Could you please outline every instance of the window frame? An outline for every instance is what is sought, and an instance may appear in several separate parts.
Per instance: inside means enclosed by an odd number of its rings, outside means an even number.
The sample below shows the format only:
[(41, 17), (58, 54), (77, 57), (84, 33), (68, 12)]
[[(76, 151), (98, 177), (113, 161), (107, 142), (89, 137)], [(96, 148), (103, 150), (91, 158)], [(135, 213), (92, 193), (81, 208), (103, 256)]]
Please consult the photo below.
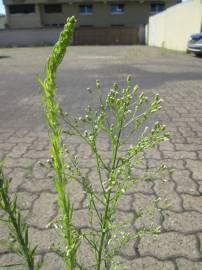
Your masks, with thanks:
[[(45, 14), (59, 14), (63, 12), (63, 8), (62, 4), (58, 3), (60, 4), (45, 4), (43, 5), (43, 9)], [(56, 12), (53, 8), (51, 11), (51, 8), (48, 12), (48, 9), (46, 9), (51, 7), (52, 9), (54, 6), (57, 7), (55, 6), (59, 7), (58, 11), (56, 8)]]
[[(33, 4), (13, 4), (8, 6), (9, 8), (9, 13), (11, 16), (26, 15), (34, 15), (36, 12), (35, 5)], [(33, 11), (30, 11), (29, 13), (28, 9), (26, 13), (26, 9), (24, 12), (20, 11), (16, 12), (15, 10), (14, 12), (10, 10), (14, 7), (19, 7), (17, 8), (22, 7), (26, 7), (24, 6), (29, 7), (27, 6), (32, 7), (33, 7)]]
[[(125, 12), (125, 4), (111, 4), (110, 6), (111, 10), (111, 14), (114, 15), (123, 15)], [(115, 11), (113, 11), (113, 7), (117, 7), (119, 8)], [(120, 8), (122, 5), (122, 9)]]
[[(94, 6), (91, 4), (88, 5), (86, 4), (87, 5), (83, 4), (81, 5), (79, 5), (79, 14), (81, 15), (85, 15), (83, 16), (88, 15), (86, 16), (91, 15), (94, 13)], [(89, 13), (88, 8), (91, 7), (91, 11)], [(84, 8), (84, 12), (81, 12), (81, 8)]]
[[(150, 3), (150, 13), (153, 14), (157, 14), (166, 10), (166, 4), (162, 2), (153, 2), (155, 3)], [(160, 7), (161, 6), (164, 8), (162, 10), (160, 9), (155, 8), (155, 10), (152, 10), (152, 6), (154, 6), (155, 4), (157, 8), (158, 5)]]

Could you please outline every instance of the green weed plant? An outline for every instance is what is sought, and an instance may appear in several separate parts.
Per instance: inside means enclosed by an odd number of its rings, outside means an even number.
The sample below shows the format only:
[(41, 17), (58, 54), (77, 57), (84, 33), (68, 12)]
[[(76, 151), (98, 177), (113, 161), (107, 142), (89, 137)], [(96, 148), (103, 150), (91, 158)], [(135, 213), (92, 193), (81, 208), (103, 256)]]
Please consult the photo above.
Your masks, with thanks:
[[(53, 172), (52, 180), (57, 194), (57, 200), (59, 211), (58, 217), (50, 224), (57, 232), (61, 241), (60, 245), (53, 247), (54, 251), (61, 257), (67, 270), (91, 270), (127, 269), (116, 258), (122, 248), (126, 246), (130, 240), (134, 240), (146, 234), (159, 234), (159, 228), (152, 226), (140, 229), (131, 234), (124, 230), (127, 222), (118, 223), (117, 218), (117, 205), (124, 194), (134, 187), (138, 182), (148, 180), (160, 174), (167, 168), (163, 165), (152, 171), (146, 170), (140, 177), (134, 177), (133, 172), (137, 165), (144, 161), (140, 155), (143, 151), (156, 147), (161, 142), (166, 141), (169, 137), (165, 130), (165, 126), (156, 122), (153, 129), (143, 128), (146, 122), (161, 106), (161, 99), (157, 94), (150, 103), (143, 92), (138, 95), (138, 86), (132, 84), (132, 76), (127, 76), (126, 87), (122, 88), (115, 82), (105, 97), (100, 84), (97, 80), (95, 90), (88, 90), (98, 97), (98, 104), (95, 109), (89, 105), (85, 110), (84, 116), (80, 117), (71, 116), (62, 110), (57, 100), (56, 72), (66, 53), (66, 49), (71, 41), (73, 31), (76, 22), (74, 17), (70, 17), (67, 21), (57, 43), (48, 59), (45, 71), (45, 79), (38, 79), (43, 90), (42, 101), (45, 116), (48, 128), (48, 134), (50, 142), (50, 149), (51, 159), (45, 164), (41, 162), (41, 166), (50, 168)], [(17, 208), (16, 203), (17, 198), (9, 195), (9, 182), (4, 175), (1, 168), (0, 177), (0, 207), (4, 214), (1, 221), (7, 223), (12, 241), (8, 242), (12, 245), (13, 250), (22, 257), (21, 267), (28, 270), (35, 270), (42, 269), (42, 262), (36, 263), (36, 255), (37, 247), (30, 247), (28, 227), (21, 217), (20, 212)], [(69, 136), (78, 137), (88, 146), (95, 161), (98, 179), (99, 191), (95, 190), (93, 185), (81, 170), (78, 157), (64, 144), (64, 139)], [(74, 207), (71, 201), (71, 190), (66, 191), (68, 184), (75, 181), (81, 186), (87, 197), (87, 205), (89, 230), (78, 229), (74, 222)], [(102, 136), (106, 137), (110, 145), (110, 160), (106, 160), (99, 149), (98, 144)], [(92, 257), (92, 265), (87, 265), (80, 259), (80, 253), (83, 243), (89, 247)], [(132, 140), (131, 146), (123, 154), (120, 148)], [(136, 214), (136, 219), (143, 217), (141, 211)], [(135, 142), (133, 138), (139, 131), (140, 135)], [(7, 265), (7, 267), (19, 267), (15, 265)], [(64, 161), (67, 155), (69, 161)]]

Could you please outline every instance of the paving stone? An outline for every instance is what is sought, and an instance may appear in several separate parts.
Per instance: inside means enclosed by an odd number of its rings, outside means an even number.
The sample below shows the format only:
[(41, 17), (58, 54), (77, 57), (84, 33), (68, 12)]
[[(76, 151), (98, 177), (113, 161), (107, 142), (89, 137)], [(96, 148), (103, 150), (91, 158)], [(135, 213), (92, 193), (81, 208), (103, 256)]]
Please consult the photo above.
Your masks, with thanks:
[(79, 166), (82, 168), (96, 168), (96, 163), (95, 159), (91, 158), (92, 159), (88, 158), (84, 158), (86, 159), (83, 158), (81, 159), (79, 159)]
[[(5, 226), (5, 225), (2, 221), (0, 224), (0, 242), (5, 241), (7, 242), (9, 238), (9, 235), (7, 226)], [(8, 251), (8, 248), (5, 246), (1, 244), (0, 245), (0, 254), (4, 253)], [(1, 258), (0, 261), (1, 263)]]
[(126, 266), (128, 270), (131, 269), (131, 270), (135, 269), (142, 270), (175, 270), (175, 268), (174, 264), (170, 261), (160, 261), (152, 257), (146, 256), (146, 257), (134, 259), (135, 260), (129, 260), (123, 259), (123, 266)]
[(26, 136), (29, 132), (29, 130), (25, 128), (22, 128), (15, 131), (15, 136), (18, 137), (22, 137)]
[(1, 133), (0, 136), (0, 142), (7, 142), (7, 140), (13, 135), (9, 132), (3, 132), (5, 133)]
[(44, 256), (44, 260), (43, 269), (52, 270), (66, 270), (66, 268), (64, 262), (62, 260), (57, 254), (53, 253), (48, 253)]
[(176, 190), (180, 193), (187, 193), (195, 195), (198, 195), (199, 193), (197, 189), (198, 188), (196, 183), (191, 179), (190, 172), (187, 170), (176, 170), (172, 173), (172, 177), (175, 182), (177, 185)]
[[(165, 217), (164, 223), (168, 230), (174, 230), (178, 228), (178, 232), (167, 232), (159, 236), (156, 243), (151, 240), (140, 240), (140, 255), (144, 256), (147, 251), (156, 257), (144, 257), (136, 258), (137, 255), (133, 240), (129, 246), (122, 250), (122, 258), (129, 269), (168, 270), (197, 270), (202, 268), (201, 264), (202, 244), (202, 233), (196, 233), (200, 228), (201, 221), (199, 212), (201, 203), (200, 194), (202, 190), (202, 141), (200, 137), (202, 130), (202, 88), (200, 78), (201, 63), (197, 58), (180, 55), (160, 55), (160, 51), (155, 48), (141, 48), (141, 52), (137, 53), (137, 48), (125, 48), (123, 57), (118, 49), (118, 59), (114, 53), (117, 50), (108, 48), (101, 49), (120, 64), (128, 62), (131, 66), (144, 67), (147, 73), (153, 76), (159, 75), (159, 68), (168, 75), (161, 81), (155, 80), (145, 89), (149, 94), (159, 92), (161, 97), (165, 100), (162, 110), (154, 116), (154, 121), (159, 120), (164, 122), (171, 134), (171, 141), (161, 143), (156, 150), (148, 151), (145, 155), (147, 159), (143, 164), (135, 168), (144, 169), (150, 167), (155, 167), (162, 163), (175, 170), (172, 174), (172, 179), (166, 176), (167, 182), (161, 186), (158, 179), (152, 182), (140, 182), (124, 195), (120, 207), (122, 211), (118, 211), (116, 219), (119, 223), (124, 222), (130, 226), (126, 230), (133, 233), (136, 227), (155, 222), (160, 225), (163, 220), (161, 213), (173, 212), (171, 217)], [(11, 157), (10, 166), (5, 168), (6, 173), (14, 175), (11, 185), (11, 192), (16, 191), (25, 198), (25, 209), (22, 213), (28, 221), (34, 225), (31, 229), (34, 243), (39, 243), (46, 253), (44, 270), (64, 270), (64, 266), (57, 255), (47, 252), (47, 246), (57, 238), (48, 232), (52, 230), (44, 229), (49, 220), (58, 213), (54, 203), (55, 196), (52, 181), (48, 179), (52, 172), (44, 171), (34, 163), (40, 159), (44, 160), (50, 156), (48, 150), (47, 132), (43, 132), (43, 128), (40, 119), (39, 126), (35, 118), (41, 118), (38, 107), (28, 105), (33, 104), (38, 106), (39, 100), (30, 102), (30, 96), (26, 89), (20, 86), (18, 90), (23, 91), (20, 95), (24, 101), (11, 103), (16, 114), (8, 114), (5, 119), (1, 118), (0, 143), (0, 158), (6, 154)], [(86, 171), (98, 192), (98, 178), (94, 175), (91, 168), (95, 168), (95, 164), (86, 147), (79, 138), (69, 137), (64, 140), (73, 152), (80, 152), (82, 170)], [(162, 202), (166, 197), (173, 206), (169, 211), (158, 211), (154, 219), (150, 219), (151, 215), (141, 223), (135, 222), (135, 206), (146, 208), (155, 192), (157, 196), (162, 196)], [(86, 211), (79, 207), (86, 207), (86, 201), (83, 200), (85, 195), (80, 188), (74, 187), (70, 190), (75, 207), (78, 209), (75, 217), (78, 226), (85, 226), (87, 219)], [(29, 64), (33, 58), (38, 63), (43, 60), (47, 51), (37, 49), (37, 60), (35, 51), (13, 49), (8, 49), (12, 59), (20, 59), (20, 63), (25, 67), (22, 61), (29, 51)], [(67, 64), (77, 70), (82, 64), (85, 57), (79, 48), (71, 48), (71, 54)], [(108, 163), (110, 146), (108, 140), (104, 137), (100, 137), (97, 145)], [(107, 56), (99, 59), (93, 56), (88, 61), (88, 69), (102, 65), (106, 65)], [(18, 64), (11, 68), (10, 63), (5, 62), (4, 68), (0, 72), (3, 80), (5, 75), (4, 70), (11, 72), (8, 77), (12, 77), (13, 70), (19, 73), (22, 69)], [(84, 246), (81, 252), (88, 269), (91, 260), (89, 253)], [(182, 71), (181, 66), (185, 69), (189, 65), (190, 80), (183, 76), (178, 81), (173, 74), (186, 74), (188, 69)], [(0, 256), (0, 262), (14, 262), (15, 255)], [(26, 67), (26, 75), (35, 73), (36, 64)], [(133, 208), (128, 209), (134, 194), (138, 194)], [(130, 141), (122, 147), (123, 151), (120, 156), (124, 155), (130, 145)], [(39, 197), (30, 208), (33, 198), (30, 192)], [(18, 114), (23, 107), (24, 118)], [(96, 48), (90, 48), (91, 53), (97, 53)], [(5, 235), (4, 230), (0, 228), (0, 235)], [(63, 100), (66, 95), (59, 95)], [(77, 105), (80, 112), (81, 104)], [(23, 98), (25, 92), (28, 98)], [(85, 47), (85, 54), (89, 50)], [(123, 211), (130, 211), (128, 220), (128, 213)], [(15, 125), (17, 128), (8, 128)], [(165, 158), (160, 158), (163, 153)], [(20, 158), (25, 154), (26, 158)], [(77, 61), (73, 58), (75, 54)], [(128, 53), (131, 49), (133, 53)], [(177, 265), (173, 265), (176, 260)], [(41, 230), (36, 229), (38, 226)], [(141, 55), (145, 54), (145, 58)]]
[(9, 155), (10, 156), (14, 158), (20, 158), (26, 151), (29, 146), (29, 144), (20, 143), (18, 144), (14, 147), (13, 148)]
[[(181, 257), (186, 257), (192, 260), (200, 259), (201, 255), (197, 249), (197, 241), (195, 236), (193, 235), (185, 235), (175, 232), (168, 232), (166, 233), (161, 234), (158, 236), (146, 236), (141, 239), (139, 245), (139, 251), (141, 256), (153, 256), (160, 259), (164, 260), (165, 259)], [(166, 249), (165, 247), (166, 244)]]
[(166, 141), (161, 143), (160, 142), (159, 149), (162, 151), (174, 151), (174, 146), (170, 141)]
[(95, 261), (93, 252), (92, 251), (86, 243), (87, 242), (82, 242), (79, 248), (78, 255), (78, 259), (81, 264), (86, 268), (83, 269), (87, 269), (89, 268), (94, 269), (90, 266), (95, 265)]
[(198, 236), (200, 246), (199, 249), (202, 255), (202, 233), (201, 232), (197, 234), (197, 238)]
[(45, 191), (53, 193), (55, 193), (55, 190), (54, 185), (52, 179), (38, 179), (30, 178), (32, 179), (27, 179), (20, 187), (21, 192), (23, 190), (29, 192), (36, 193), (40, 193), (41, 191)]
[(145, 193), (152, 194), (154, 193), (152, 189), (153, 185), (153, 181), (149, 181), (141, 180), (140, 182), (133, 184), (135, 185), (131, 188), (132, 189), (127, 192), (129, 193), (133, 192), (137, 193), (135, 192), (140, 192)]
[(71, 204), (72, 202), (74, 208), (76, 209), (81, 208), (81, 205), (82, 201), (85, 197), (85, 193), (82, 188), (81, 184), (80, 184), (74, 180), (70, 182), (66, 187), (66, 194), (69, 194), (71, 200)]
[(140, 211), (144, 214), (143, 215), (135, 220), (135, 226), (137, 229), (145, 227), (149, 228), (151, 225), (158, 226), (161, 224), (161, 215), (155, 205), (155, 201), (156, 197), (150, 195), (150, 196), (139, 193), (134, 194), (135, 200), (133, 204), (134, 209), (138, 212)]
[(186, 195), (182, 195), (183, 202), (183, 206), (185, 210), (193, 210), (198, 211), (202, 213), (202, 207), (201, 209), (202, 201), (202, 196), (196, 196)]
[(13, 264), (22, 263), (22, 261), (20, 257), (15, 254), (11, 253), (7, 253), (9, 254), (4, 254), (0, 256), (0, 265), (4, 265)]
[(171, 152), (165, 151), (163, 152), (164, 158), (169, 158), (178, 160), (189, 159), (196, 159), (197, 157), (196, 153), (195, 152), (179, 151)]
[[(103, 161), (106, 163), (106, 161), (107, 161), (111, 160), (112, 154), (112, 152), (110, 151), (106, 151), (100, 150), (102, 151), (99, 151), (100, 156), (101, 156)], [(123, 153), (119, 154), (119, 157), (121, 157), (125, 156), (125, 153), (121, 152)]]
[(124, 211), (130, 211), (132, 207), (133, 197), (130, 195), (125, 195), (121, 196), (118, 202), (117, 206), (119, 210)]
[(198, 180), (202, 180), (202, 161), (187, 160), (186, 163), (187, 168), (190, 169), (191, 173), (192, 171), (193, 177), (194, 179)]
[(176, 259), (176, 262), (179, 270), (201, 270), (202, 268), (202, 263), (201, 261), (195, 262), (188, 260), (184, 258), (178, 258), (180, 259)]
[(97, 145), (98, 150), (102, 150), (105, 151), (109, 150), (111, 145), (109, 140), (107, 136), (104, 134), (103, 134), (99, 136), (96, 143)]
[(164, 219), (163, 224), (164, 228), (168, 231), (176, 231), (184, 233), (193, 233), (199, 231), (201, 231), (202, 218), (202, 214), (191, 211), (187, 212), (177, 213), (169, 211), (163, 211)]
[(188, 143), (190, 144), (185, 143), (187, 144), (175, 144), (176, 150), (179, 151), (190, 151), (188, 152), (193, 151), (195, 151), (202, 150), (202, 143), (201, 145), (197, 144)]
[(202, 160), (202, 151), (197, 151), (198, 159), (201, 160)]
[(150, 149), (152, 150), (145, 151), (145, 158), (149, 159), (153, 158), (154, 159), (161, 159), (161, 154), (159, 150), (157, 149)]
[(91, 150), (89, 146), (85, 144), (80, 144), (77, 148), (77, 154), (82, 157), (87, 158), (85, 157), (90, 157), (92, 154)]
[(135, 194), (134, 195), (134, 199), (135, 199), (133, 203), (133, 208), (138, 211), (140, 209), (146, 209), (151, 207), (151, 205), (153, 205), (156, 198), (156, 196), (154, 195), (146, 195), (141, 193), (137, 193)]
[[(74, 223), (76, 227), (81, 228), (89, 228), (90, 226), (88, 219), (88, 213), (87, 209), (82, 209), (80, 210), (75, 210), (74, 212), (73, 219), (73, 223)], [(95, 228), (97, 224), (97, 220), (95, 216), (95, 220), (96, 220), (93, 225), (94, 225)]]
[(35, 194), (30, 193), (26, 192), (18, 192), (17, 195), (17, 204), (20, 209), (29, 209), (31, 208), (33, 203), (36, 199), (38, 196)]
[(156, 181), (155, 184), (154, 188), (156, 195), (162, 199), (162, 202), (159, 203), (160, 208), (164, 203), (166, 199), (171, 206), (170, 208), (173, 210), (178, 211), (182, 211), (182, 204), (181, 199), (175, 190), (175, 184), (171, 181), (167, 180), (169, 181), (163, 182), (165, 181)]
[(27, 168), (32, 166), (36, 161), (35, 161), (31, 159), (25, 158), (20, 158), (12, 159), (14, 158), (10, 158), (5, 161), (5, 165), (3, 166), (10, 168), (14, 168), (18, 167)]
[(29, 230), (29, 236), (30, 242), (32, 246), (33, 247), (37, 246), (37, 253), (46, 252), (51, 251), (51, 247), (52, 249), (54, 245), (56, 246), (60, 244), (60, 240), (59, 242), (60, 236), (56, 232), (54, 229), (51, 229), (39, 230), (31, 227)]
[(124, 256), (122, 257), (130, 258), (130, 259), (135, 257), (137, 255), (135, 249), (135, 240), (133, 240), (129, 241), (122, 249), (120, 249), (119, 255)]
[(15, 168), (9, 173), (8, 177), (13, 179), (12, 180), (10, 186), (10, 191), (13, 192), (17, 191), (17, 189), (25, 180), (25, 179), (27, 172), (25, 169), (19, 168)]
[(199, 144), (200, 149), (201, 148), (202, 142), (202, 138), (198, 137), (187, 137), (187, 142), (191, 144)]
[(35, 151), (37, 150), (30, 150), (26, 152), (23, 156), (25, 158), (38, 159), (45, 158), (43, 159), (48, 159), (50, 156), (50, 152), (47, 150)]
[[(33, 177), (38, 179), (42, 179), (46, 178), (47, 174), (48, 174), (48, 170), (46, 168), (42, 168), (37, 162), (32, 168)], [(44, 160), (42, 161), (41, 159), (42, 162), (47, 162)]]
[(177, 143), (186, 143), (186, 141), (185, 137), (175, 133), (173, 134), (171, 134), (171, 139), (172, 143), (176, 144)]
[(7, 152), (13, 148), (14, 146), (15, 148), (15, 144), (7, 143), (0, 143), (0, 151), (4, 152), (3, 153)]
[(168, 159), (164, 159), (160, 161), (158, 160), (151, 159), (149, 160), (148, 161), (148, 167), (151, 168), (155, 168), (160, 166), (160, 164), (164, 164), (170, 169), (184, 169), (184, 164), (182, 160), (176, 160)]
[(102, 190), (101, 184), (100, 183), (98, 174), (95, 170), (91, 170), (88, 175), (88, 179), (91, 184), (93, 188), (96, 192), (101, 192)]
[(30, 137), (32, 136), (28, 137), (28, 136), (21, 137), (12, 136), (8, 138), (7, 142), (12, 143), (30, 143), (35, 142), (33, 141), (37, 138), (35, 137)]
[(41, 140), (34, 141), (30, 147), (28, 148), (32, 150), (39, 151), (48, 150), (49, 148), (49, 144), (48, 140), (43, 140), (39, 139)]
[(198, 191), (199, 189), (200, 194), (202, 194), (202, 181), (197, 181), (197, 182), (199, 186)]
[(190, 136), (194, 136), (197, 134), (189, 127), (179, 127), (179, 130), (182, 135), (186, 137), (188, 136), (192, 137)]
[(56, 208), (55, 204), (56, 200), (56, 196), (52, 194), (46, 192), (42, 192), (40, 195), (40, 196), (34, 203), (31, 215), (31, 218), (28, 220), (29, 224), (33, 225), (39, 228), (46, 228), (49, 222), (55, 217), (56, 213)]

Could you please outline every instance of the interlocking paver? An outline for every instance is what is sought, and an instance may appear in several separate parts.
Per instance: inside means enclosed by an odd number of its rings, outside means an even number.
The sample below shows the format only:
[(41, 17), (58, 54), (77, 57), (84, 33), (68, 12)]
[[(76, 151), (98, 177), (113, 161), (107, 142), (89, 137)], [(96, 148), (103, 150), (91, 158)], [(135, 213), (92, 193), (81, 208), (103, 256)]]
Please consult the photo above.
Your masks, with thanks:
[(195, 195), (199, 195), (198, 186), (196, 182), (191, 178), (190, 171), (186, 170), (176, 170), (172, 173), (172, 177), (176, 184), (176, 188), (177, 192), (182, 193), (186, 193)]
[[(175, 188), (176, 186), (173, 182), (168, 180), (169, 181), (163, 182), (165, 181), (156, 181), (155, 184), (154, 189), (156, 193), (156, 195), (162, 199), (162, 202), (163, 204), (166, 199), (171, 205), (171, 209), (177, 211), (182, 211), (182, 201), (180, 195), (176, 192)], [(161, 206), (161, 201), (160, 204)]]
[[(29, 224), (35, 226), (39, 228), (46, 228), (49, 222), (56, 216), (57, 212), (56, 205), (55, 207), (56, 200), (56, 196), (53, 194), (45, 192), (42, 192), (39, 197), (38, 200), (34, 201), (32, 208), (31, 218), (28, 220)], [(44, 207), (41, 206), (43, 205)]]
[(180, 213), (177, 213), (169, 211), (164, 211), (163, 215), (164, 215), (163, 227), (168, 231), (175, 231), (185, 233), (193, 233), (199, 231), (201, 231), (202, 218), (202, 214), (192, 211)]
[(178, 269), (189, 270), (201, 270), (202, 268), (202, 262), (198, 261), (200, 262), (196, 262), (190, 261), (189, 260), (182, 258), (178, 258), (180, 259), (176, 259), (176, 264), (177, 262)]
[(124, 264), (129, 268), (127, 269), (149, 270), (175, 270), (175, 265), (170, 261), (163, 261), (157, 260), (157, 259), (152, 257), (146, 256), (147, 257), (139, 258), (138, 258), (134, 260), (126, 261), (125, 259)]
[(197, 211), (202, 213), (201, 204), (202, 206), (202, 197), (201, 195), (197, 196), (187, 195), (189, 194), (185, 194), (183, 195), (182, 196), (183, 202), (183, 206), (185, 210), (192, 210)]
[[(197, 270), (202, 269), (202, 212), (201, 207), (202, 199), (202, 115), (201, 111), (202, 103), (202, 81), (201, 72), (202, 64), (201, 59), (177, 53), (173, 54), (169, 52), (163, 56), (160, 49), (141, 47), (139, 54), (134, 54), (136, 47), (118, 47), (71, 47), (69, 56), (65, 58), (62, 68), (58, 72), (59, 89), (58, 98), (67, 111), (80, 115), (82, 108), (90, 103), (95, 105), (93, 97), (91, 101), (85, 91), (86, 87), (94, 87), (95, 79), (104, 79), (103, 87), (104, 95), (113, 80), (121, 81), (126, 74), (131, 73), (140, 84), (142, 89), (150, 96), (154, 93), (159, 93), (164, 100), (161, 111), (157, 113), (153, 121), (146, 123), (150, 128), (156, 120), (164, 121), (171, 136), (171, 140), (161, 144), (155, 149), (144, 153), (145, 161), (134, 169), (134, 176), (143, 174), (145, 168), (153, 168), (163, 163), (173, 170), (163, 176), (163, 181), (159, 180), (159, 176), (154, 177), (153, 181), (140, 181), (130, 191), (125, 193), (118, 205), (119, 209), (116, 216), (118, 222), (128, 224), (127, 232), (134, 233), (136, 229), (153, 224), (162, 226), (162, 233), (158, 236), (146, 236), (137, 241), (132, 240), (127, 247), (120, 251), (121, 258), (129, 270)], [(33, 94), (35, 74), (40, 72), (51, 49), (45, 48), (9, 49), (1, 52), (9, 54), (10, 58), (0, 59), (0, 81), (7, 85), (6, 89), (0, 87), (1, 94), (0, 105), (0, 157), (8, 156), (5, 162), (5, 173), (14, 179), (11, 183), (11, 192), (18, 192), (18, 202), (23, 214), (30, 225), (30, 239), (33, 245), (37, 244), (39, 255), (44, 257), (44, 270), (62, 270), (66, 268), (58, 256), (49, 250), (50, 245), (57, 242), (58, 238), (48, 224), (58, 213), (56, 202), (56, 194), (51, 177), (53, 173), (40, 167), (38, 161), (45, 162), (50, 157), (48, 137), (44, 127), (40, 98)], [(82, 174), (89, 177), (93, 187), (99, 193), (98, 177), (95, 171), (96, 166), (89, 148), (78, 138), (71, 137), (63, 139), (67, 147), (79, 156)], [(77, 226), (85, 230), (89, 228), (87, 217), (87, 199), (84, 191), (76, 182), (72, 182), (66, 190), (70, 195), (76, 210), (74, 220)], [(108, 163), (110, 159), (110, 146), (107, 138), (100, 138), (97, 144), (98, 149)], [(4, 248), (0, 248), (0, 264), (19, 262), (19, 258)], [(81, 246), (81, 257), (87, 266), (92, 262), (91, 254), (86, 246)], [(7, 238), (7, 230), (2, 223), (0, 229), (0, 240)], [(125, 154), (131, 142), (127, 142), (121, 149), (120, 157)], [(159, 210), (154, 210), (154, 199), (162, 197), (158, 204)], [(141, 218), (137, 218), (137, 212), (141, 208), (146, 215)], [(166, 198), (172, 206), (166, 210), (163, 206)], [(98, 211), (103, 211), (100, 205)]]
[(187, 168), (189, 168), (193, 175), (193, 178), (197, 180), (202, 180), (202, 161), (187, 160), (186, 162), (187, 164), (186, 163)]
[(195, 236), (193, 235), (184, 235), (177, 232), (167, 232), (169, 233), (164, 233), (158, 236), (159, 237), (150, 236), (146, 236), (141, 239), (139, 245), (139, 251), (141, 256), (146, 256), (148, 255), (156, 257), (160, 259), (165, 259), (181, 257), (186, 257), (190, 259), (191, 260), (196, 260), (201, 258), (201, 255), (197, 249), (197, 241)]

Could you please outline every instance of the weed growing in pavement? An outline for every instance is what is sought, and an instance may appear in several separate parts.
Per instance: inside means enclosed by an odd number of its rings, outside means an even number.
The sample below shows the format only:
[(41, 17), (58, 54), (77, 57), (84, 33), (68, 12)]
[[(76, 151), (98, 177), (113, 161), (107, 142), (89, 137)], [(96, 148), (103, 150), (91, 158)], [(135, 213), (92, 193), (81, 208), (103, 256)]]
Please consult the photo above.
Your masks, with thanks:
[[(98, 97), (98, 104), (95, 109), (89, 105), (85, 110), (84, 117), (73, 117), (63, 111), (56, 99), (57, 89), (55, 80), (57, 68), (64, 58), (66, 49), (70, 42), (75, 24), (75, 20), (72, 16), (67, 22), (48, 60), (46, 68), (45, 79), (38, 79), (43, 90), (42, 100), (48, 128), (48, 132), (51, 148), (51, 158), (47, 163), (41, 165), (52, 169), (54, 173), (53, 182), (57, 195), (59, 214), (56, 220), (51, 223), (60, 236), (61, 244), (54, 247), (55, 252), (62, 257), (67, 270), (77, 269), (86, 270), (94, 269), (98, 270), (105, 269), (124, 269), (116, 258), (120, 250), (126, 246), (130, 240), (134, 240), (146, 234), (158, 234), (160, 229), (152, 225), (146, 228), (142, 228), (130, 234), (125, 229), (128, 222), (118, 222), (117, 217), (117, 206), (123, 194), (127, 192), (138, 182), (150, 179), (161, 173), (167, 168), (163, 165), (151, 171), (146, 169), (142, 176), (134, 176), (134, 169), (144, 161), (140, 154), (145, 150), (153, 148), (161, 142), (167, 140), (169, 136), (165, 131), (165, 126), (157, 122), (152, 129), (142, 127), (152, 114), (159, 110), (161, 101), (157, 94), (150, 103), (144, 93), (138, 94), (138, 85), (133, 85), (131, 76), (127, 77), (126, 87), (122, 88), (115, 82), (105, 98), (98, 80), (94, 90), (90, 92)], [(33, 270), (39, 269), (41, 265), (34, 265), (35, 249), (30, 248), (27, 225), (22, 222), (20, 213), (16, 207), (16, 198), (12, 201), (8, 194), (8, 182), (1, 173), (0, 200), (0, 207), (7, 215), (6, 221), (9, 225), (9, 230), (12, 234), (16, 244), (16, 250), (23, 258), (26, 269)], [(79, 159), (64, 143), (64, 137), (75, 136), (80, 138), (90, 149), (95, 161), (98, 179), (99, 191), (95, 190), (91, 181), (82, 172)], [(76, 181), (80, 185), (87, 196), (87, 205), (89, 230), (78, 229), (74, 223), (74, 208), (71, 199), (71, 189), (66, 192), (68, 183)], [(98, 147), (99, 141), (102, 136), (106, 137), (110, 144), (111, 153), (110, 160), (105, 159)], [(83, 243), (89, 246), (92, 252), (93, 258), (91, 265), (87, 265), (81, 260), (80, 253)], [(122, 153), (121, 147), (130, 141), (134, 143)], [(141, 133), (135, 143), (133, 139), (137, 132)], [(142, 211), (136, 213), (137, 219), (142, 217)], [(157, 199), (154, 204), (158, 203)]]

